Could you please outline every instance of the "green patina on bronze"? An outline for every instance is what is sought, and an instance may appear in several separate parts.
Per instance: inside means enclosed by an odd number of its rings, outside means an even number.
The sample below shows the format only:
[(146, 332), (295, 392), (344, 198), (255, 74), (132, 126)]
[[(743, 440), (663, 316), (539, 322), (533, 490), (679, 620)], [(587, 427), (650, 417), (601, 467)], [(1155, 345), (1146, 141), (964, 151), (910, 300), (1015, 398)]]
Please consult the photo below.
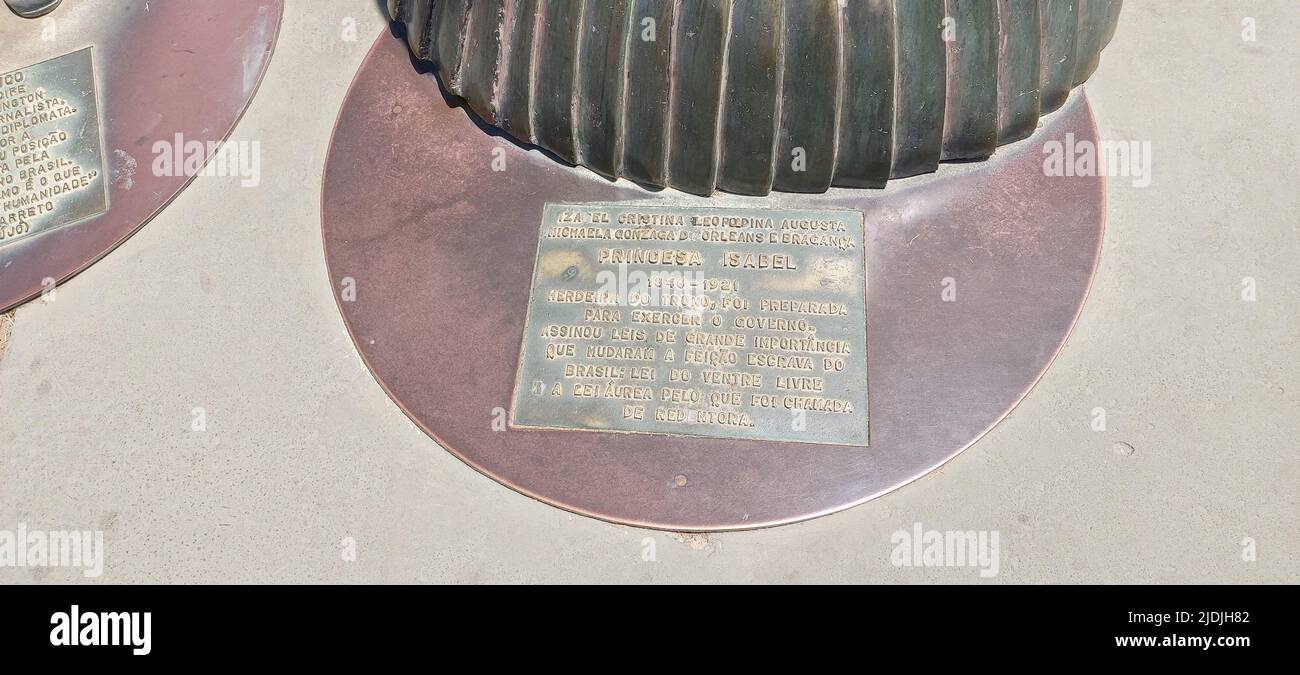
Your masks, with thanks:
[(1031, 136), (1041, 115), (1052, 112), (1097, 68), (1100, 52), (1114, 34), (1123, 0), (576, 0), (388, 0), (393, 18), (403, 24), (416, 57), (433, 62), (447, 90), (463, 98), (476, 114), (517, 138), (610, 178), (624, 177), (651, 187), (670, 187), (701, 195), (719, 190), (758, 195), (779, 191), (820, 192), (832, 187), (882, 187), (887, 180), (934, 171), (942, 160), (985, 159), (1000, 145)]

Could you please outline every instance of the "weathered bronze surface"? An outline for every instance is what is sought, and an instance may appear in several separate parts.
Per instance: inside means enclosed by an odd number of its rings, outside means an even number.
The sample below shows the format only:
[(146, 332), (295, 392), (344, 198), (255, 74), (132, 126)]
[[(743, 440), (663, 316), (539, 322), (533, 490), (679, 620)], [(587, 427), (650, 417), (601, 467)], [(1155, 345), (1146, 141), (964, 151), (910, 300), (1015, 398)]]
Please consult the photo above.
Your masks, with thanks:
[(716, 189), (759, 196), (770, 191), (823, 192), (831, 186), (880, 187), (886, 180), (934, 171), (942, 160), (985, 159), (1000, 145), (1025, 138), (1036, 128), (1040, 116), (1061, 107), (1071, 89), (1089, 78), (1117, 25), (1121, 0), (388, 0), (392, 16), (404, 24), (409, 45), (418, 58), (433, 60), (448, 91), (465, 98), (475, 113), (517, 138), (608, 177), (625, 177), (645, 185), (708, 195)]
[(542, 215), (535, 269), (510, 417), (514, 427), (637, 432), (862, 446), (868, 445), (864, 250), (862, 212), (842, 210), (806, 210), (613, 203), (609, 204), (548, 204)]
[(16, 15), (26, 18), (34, 18), (46, 15), (54, 10), (60, 4), (62, 0), (5, 0), (5, 2)]
[(91, 46), (17, 71), (0, 74), (0, 246), (99, 214), (107, 210), (107, 188)]
[[(183, 2), (64, 2), (50, 20), (30, 21), (0, 10), (0, 73), (9, 73), (0, 88), (0, 182), (0, 212), (4, 229), (0, 249), (0, 312), (47, 292), (121, 244), (179, 193), (211, 157), (211, 150), (227, 136), (255, 92), (270, 56), (280, 23), (282, 0), (187, 0)], [(161, 171), (154, 161), (161, 153), (186, 154), (185, 166), (173, 163)], [(25, 82), (15, 82), (15, 73), (23, 73)]]
[[(618, 522), (676, 530), (744, 529), (791, 522), (847, 508), (917, 479), (966, 449), (1017, 404), (1045, 370), (1073, 325), (1094, 273), (1102, 232), (1103, 180), (1096, 177), (1046, 175), (1042, 154), (1048, 142), (1096, 143), (1097, 137), (1084, 93), (1078, 90), (1030, 141), (1006, 148), (987, 164), (956, 166), (880, 190), (833, 189), (824, 194), (716, 195), (706, 198), (612, 182), (482, 131), (463, 109), (442, 104), (437, 81), (412, 69), (406, 44), (385, 34), (362, 66), (340, 112), (324, 177), (322, 211), (326, 263), (341, 314), (362, 358), (383, 388), (420, 428), (474, 468), (525, 494), (573, 511)], [(549, 203), (611, 205), (669, 213), (723, 207), (730, 213), (848, 210), (863, 214), (866, 297), (863, 307), (868, 348), (863, 365), (869, 382), (870, 446), (695, 436), (524, 428), (509, 422), (525, 328), (537, 261), (539, 225)], [(542, 424), (574, 419), (564, 411)]]

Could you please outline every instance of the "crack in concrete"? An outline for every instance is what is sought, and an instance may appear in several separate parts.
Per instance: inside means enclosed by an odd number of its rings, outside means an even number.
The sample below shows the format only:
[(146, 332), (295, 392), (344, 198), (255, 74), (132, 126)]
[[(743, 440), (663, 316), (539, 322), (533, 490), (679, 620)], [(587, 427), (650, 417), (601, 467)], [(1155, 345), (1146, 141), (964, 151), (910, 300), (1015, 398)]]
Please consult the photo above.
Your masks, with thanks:
[(7, 344), (12, 333), (12, 329), (14, 324), (15, 311), (13, 310), (0, 315), (0, 360), (3, 360), (6, 350)]

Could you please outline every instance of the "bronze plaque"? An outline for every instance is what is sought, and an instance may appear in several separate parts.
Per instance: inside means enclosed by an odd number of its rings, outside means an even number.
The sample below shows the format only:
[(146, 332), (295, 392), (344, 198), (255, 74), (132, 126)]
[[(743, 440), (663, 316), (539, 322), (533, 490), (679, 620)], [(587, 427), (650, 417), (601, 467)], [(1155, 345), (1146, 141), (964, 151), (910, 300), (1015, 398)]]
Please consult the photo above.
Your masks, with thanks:
[(866, 446), (868, 435), (863, 217), (859, 211), (689, 207), (625, 204), (545, 205), (510, 420), (514, 427), (649, 433)]
[(92, 51), (90, 47), (0, 75), (0, 245), (105, 213), (108, 203)]

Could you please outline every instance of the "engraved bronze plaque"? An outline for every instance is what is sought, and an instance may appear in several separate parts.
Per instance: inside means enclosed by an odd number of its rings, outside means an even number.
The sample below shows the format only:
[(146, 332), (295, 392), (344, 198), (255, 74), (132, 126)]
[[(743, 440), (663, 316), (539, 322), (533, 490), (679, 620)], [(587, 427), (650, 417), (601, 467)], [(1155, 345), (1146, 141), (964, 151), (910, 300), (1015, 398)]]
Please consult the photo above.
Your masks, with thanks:
[(624, 204), (548, 204), (544, 212), (510, 418), (513, 427), (653, 433), (865, 446), (868, 439), (863, 219), (860, 211), (690, 207)]
[(104, 213), (108, 205), (92, 48), (86, 48), (27, 67), (0, 75), (0, 245)]

